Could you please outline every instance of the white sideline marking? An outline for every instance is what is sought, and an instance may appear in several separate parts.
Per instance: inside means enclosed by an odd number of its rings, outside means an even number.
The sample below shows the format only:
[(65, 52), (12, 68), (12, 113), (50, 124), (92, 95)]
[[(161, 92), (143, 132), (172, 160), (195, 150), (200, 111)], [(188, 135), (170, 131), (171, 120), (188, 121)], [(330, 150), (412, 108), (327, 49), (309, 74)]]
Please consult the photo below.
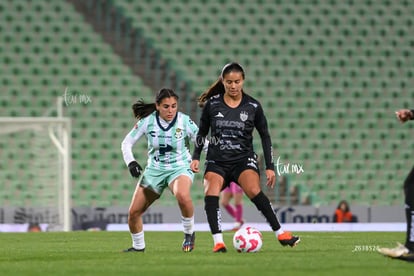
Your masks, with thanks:
[[(282, 225), (283, 229), (288, 231), (309, 232), (383, 232), (402, 232), (406, 231), (406, 223), (287, 223)], [(182, 231), (182, 226), (179, 222), (175, 224), (144, 224), (144, 231)], [(107, 229), (109, 231), (128, 231), (128, 224), (108, 224)], [(245, 225), (254, 227), (261, 231), (272, 231), (267, 223), (245, 223)], [(209, 227), (207, 223), (197, 223), (195, 226), (195, 231), (209, 231)], [(232, 229), (233, 225), (232, 223), (222, 223), (222, 229)]]

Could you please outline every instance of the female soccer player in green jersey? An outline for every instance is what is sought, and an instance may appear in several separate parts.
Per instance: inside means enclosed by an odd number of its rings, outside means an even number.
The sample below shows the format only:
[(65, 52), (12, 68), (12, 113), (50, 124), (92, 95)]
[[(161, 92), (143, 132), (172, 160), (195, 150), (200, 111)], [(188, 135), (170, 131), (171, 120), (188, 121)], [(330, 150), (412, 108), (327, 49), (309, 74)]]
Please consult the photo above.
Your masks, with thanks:
[[(188, 146), (191, 139), (194, 143), (198, 129), (197, 125), (186, 115), (178, 111), (178, 96), (170, 89), (163, 88), (157, 93), (155, 103), (146, 104), (141, 100), (132, 106), (134, 114), (138, 121), (122, 142), (122, 151), (124, 160), (132, 176), (139, 179), (129, 208), (128, 223), (132, 239), (132, 247), (123, 251), (128, 252), (141, 252), (145, 251), (145, 245), (142, 216), (151, 204), (160, 197), (165, 188), (169, 188), (176, 198), (181, 212), (184, 231), (184, 241), (182, 245), (182, 251), (187, 252), (193, 251), (195, 238), (194, 228), (194, 208), (190, 193), (190, 188), (192, 184), (194, 175), (190, 168), (191, 157)], [(148, 147), (148, 157), (146, 167), (144, 171), (134, 158), (132, 147), (143, 136), (147, 137)]]

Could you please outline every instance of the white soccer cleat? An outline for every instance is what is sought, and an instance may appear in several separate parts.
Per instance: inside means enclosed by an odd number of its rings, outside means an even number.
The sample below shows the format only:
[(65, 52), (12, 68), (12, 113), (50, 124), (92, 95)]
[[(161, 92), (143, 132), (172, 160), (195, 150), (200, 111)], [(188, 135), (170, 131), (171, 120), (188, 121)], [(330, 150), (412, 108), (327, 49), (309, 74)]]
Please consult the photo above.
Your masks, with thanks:
[(393, 248), (378, 248), (378, 252), (386, 256), (396, 258), (400, 257), (405, 254), (407, 254), (409, 253), (409, 249), (408, 249), (403, 245), (402, 244), (397, 242), (397, 247)]
[(234, 224), (234, 228), (233, 226), (232, 231), (236, 231), (240, 229), (244, 223), (244, 220), (239, 221), (241, 222), (235, 222)]

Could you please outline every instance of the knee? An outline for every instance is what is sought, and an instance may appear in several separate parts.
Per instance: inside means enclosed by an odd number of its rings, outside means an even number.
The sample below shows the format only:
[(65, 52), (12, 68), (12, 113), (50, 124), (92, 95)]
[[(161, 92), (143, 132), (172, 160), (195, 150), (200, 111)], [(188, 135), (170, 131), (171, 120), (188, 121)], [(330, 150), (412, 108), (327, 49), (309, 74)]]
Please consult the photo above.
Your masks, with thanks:
[(249, 199), (251, 199), (253, 198), (261, 192), (260, 182), (250, 182), (246, 183), (240, 184), (243, 191)]
[(249, 190), (245, 191), (245, 193), (249, 199), (252, 199), (258, 195), (261, 191), (262, 190), (258, 187), (251, 187)]
[(141, 216), (143, 212), (141, 210), (134, 208), (129, 208), (128, 215), (128, 220), (133, 220)]
[(192, 203), (192, 201), (191, 196), (187, 193), (177, 193), (175, 196), (177, 200), (177, 202), (181, 205), (185, 205), (191, 203)]
[(227, 200), (223, 197), (221, 197), (220, 200), (220, 205), (225, 206), (229, 205), (229, 201)]

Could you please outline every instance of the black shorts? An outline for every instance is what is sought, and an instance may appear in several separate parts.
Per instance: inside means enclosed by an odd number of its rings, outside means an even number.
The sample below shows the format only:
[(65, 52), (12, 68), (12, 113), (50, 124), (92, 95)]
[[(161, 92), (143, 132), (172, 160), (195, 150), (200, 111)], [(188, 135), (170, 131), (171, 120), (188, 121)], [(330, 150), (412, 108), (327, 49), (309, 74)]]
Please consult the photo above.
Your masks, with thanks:
[(409, 208), (414, 208), (414, 166), (411, 170), (404, 183), (404, 184), (405, 204), (409, 206)]
[(248, 169), (254, 170), (260, 176), (260, 172), (256, 154), (252, 154), (251, 156), (236, 162), (224, 162), (213, 160), (207, 160), (206, 163), (205, 174), (208, 172), (213, 172), (218, 174), (223, 177), (224, 183), (222, 189), (226, 188), (230, 183), (232, 181), (238, 183), (238, 178), (242, 172)]

